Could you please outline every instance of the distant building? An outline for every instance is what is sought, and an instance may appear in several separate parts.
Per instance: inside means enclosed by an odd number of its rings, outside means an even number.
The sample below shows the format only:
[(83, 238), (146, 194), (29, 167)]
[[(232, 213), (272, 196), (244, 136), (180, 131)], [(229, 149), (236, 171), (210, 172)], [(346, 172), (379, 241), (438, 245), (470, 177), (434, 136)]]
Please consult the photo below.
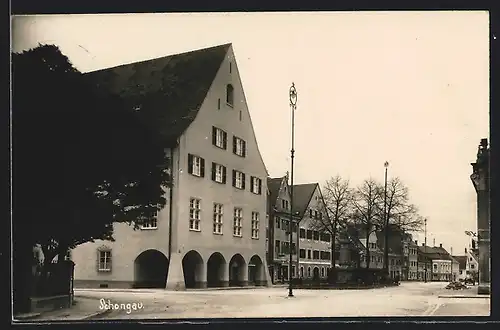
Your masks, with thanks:
[[(299, 277), (316, 279), (321, 278), (326, 278), (332, 262), (332, 241), (330, 233), (322, 232), (322, 228), (318, 228), (318, 221), (325, 221), (328, 216), (326, 206), (318, 183), (311, 183), (294, 185), (293, 190), (294, 199), (293, 208), (294, 213), (299, 218), (299, 237), (298, 241), (299, 257)], [(338, 260), (338, 254), (336, 259)]]
[(410, 240), (407, 245), (408, 250), (407, 263), (407, 272), (406, 279), (410, 281), (412, 281), (419, 280), (418, 273), (419, 273), (418, 266), (418, 241), (416, 241)]
[(465, 255), (461, 256), (453, 256), (454, 259), (458, 262), (458, 266), (459, 272), (457, 278), (459, 280), (465, 280), (467, 277), (466, 271), (467, 261), (467, 256)]
[[(292, 227), (293, 236), (292, 251), (294, 260), (296, 260), (297, 224), (297, 219), (294, 218), (290, 226), (290, 219), (291, 203), (290, 188), (287, 176), (276, 178), (268, 178), (267, 183), (269, 192), (268, 197), (268, 208), (269, 212), (268, 225), (267, 260), (270, 276), (273, 283), (278, 283), (287, 281), (290, 276), (289, 271), (289, 244), (290, 240), (288, 228)], [(292, 264), (292, 277), (295, 273), (296, 265)]]
[(443, 248), (441, 243), (438, 247), (427, 247), (423, 244), (419, 248), (419, 254), (423, 257), (418, 260), (423, 263), (423, 267), (418, 267), (422, 269), (430, 266), (431, 270), (427, 275), (427, 281), (452, 281), (457, 279), (459, 274), (459, 262), (451, 257), (451, 255)]

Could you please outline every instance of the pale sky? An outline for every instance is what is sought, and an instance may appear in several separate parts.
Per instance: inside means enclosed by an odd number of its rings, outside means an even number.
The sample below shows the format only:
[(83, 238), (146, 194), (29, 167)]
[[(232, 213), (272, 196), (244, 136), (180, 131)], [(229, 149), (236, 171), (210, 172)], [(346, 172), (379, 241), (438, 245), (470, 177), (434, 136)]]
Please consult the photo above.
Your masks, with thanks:
[[(26, 16), (13, 18), (12, 48), (16, 52), (34, 47), (39, 43), (57, 44), (78, 69), (84, 72), (232, 42), (260, 151), (271, 177), (280, 176), (290, 169), (290, 113), (288, 93), (291, 82), (295, 83), (298, 93), (295, 136), (295, 183), (323, 182), (338, 173), (356, 185), (371, 175), (382, 182), (384, 178), (384, 161), (390, 161), (389, 177), (399, 176), (409, 188), (412, 200), (428, 220), (428, 244), (432, 246), (433, 238), (449, 251), (452, 246), (454, 254), (462, 254), (469, 241), (464, 230), (476, 230), (476, 196), (470, 177), (480, 138), (489, 138), (489, 18), (487, 12), (368, 12), (161, 14)], [(424, 240), (420, 234), (419, 245)]]

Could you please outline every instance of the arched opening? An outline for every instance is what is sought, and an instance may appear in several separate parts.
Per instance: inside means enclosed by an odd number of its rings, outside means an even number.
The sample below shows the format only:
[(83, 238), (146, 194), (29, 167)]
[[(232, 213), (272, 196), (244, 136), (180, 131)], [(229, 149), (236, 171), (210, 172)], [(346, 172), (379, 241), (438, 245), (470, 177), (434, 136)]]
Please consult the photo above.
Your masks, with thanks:
[(308, 267), (307, 272), (307, 277), (310, 278), (312, 274), (311, 273), (311, 267)]
[(226, 87), (226, 103), (231, 106), (235, 105), (234, 104), (234, 87), (230, 84), (229, 83)]
[(243, 257), (239, 254), (235, 254), (231, 259), (229, 265), (229, 286), (241, 286), (245, 285), (245, 269), (246, 263)]
[(265, 285), (267, 281), (265, 275), (261, 258), (257, 255), (253, 255), (248, 265), (248, 280), (250, 285), (254, 285), (258, 286)]
[(203, 260), (201, 256), (197, 251), (191, 250), (185, 255), (182, 261), (183, 272), (184, 276), (185, 286), (187, 288), (192, 288), (201, 287), (204, 282), (203, 275), (203, 266), (204, 268)]
[(224, 276), (227, 268), (226, 266), (226, 262), (223, 256), (219, 252), (215, 252), (209, 257), (207, 264), (207, 287), (216, 287), (227, 286), (228, 283)]
[(320, 272), (318, 267), (314, 267), (313, 272), (313, 278), (314, 280), (318, 280), (320, 278), (319, 276), (319, 272)]
[(303, 278), (304, 276), (304, 268), (302, 265), (300, 268), (300, 277)]
[(325, 277), (325, 269), (323, 266), (321, 269), (321, 277)]
[(166, 256), (162, 252), (152, 249), (144, 251), (137, 256), (134, 262), (134, 288), (165, 288), (167, 279), (169, 262)]

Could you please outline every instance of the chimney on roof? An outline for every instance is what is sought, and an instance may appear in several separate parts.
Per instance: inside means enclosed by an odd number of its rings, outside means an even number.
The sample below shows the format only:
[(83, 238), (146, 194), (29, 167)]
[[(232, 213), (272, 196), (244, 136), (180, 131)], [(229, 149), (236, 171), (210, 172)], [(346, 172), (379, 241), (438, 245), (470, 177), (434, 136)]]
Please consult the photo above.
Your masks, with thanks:
[(465, 248), (465, 252), (467, 255), (467, 248)]
[(440, 246), (441, 249), (442, 247), (442, 243), (441, 242), (439, 246)]
[(424, 243), (422, 243), (422, 247), (426, 246), (424, 244)]

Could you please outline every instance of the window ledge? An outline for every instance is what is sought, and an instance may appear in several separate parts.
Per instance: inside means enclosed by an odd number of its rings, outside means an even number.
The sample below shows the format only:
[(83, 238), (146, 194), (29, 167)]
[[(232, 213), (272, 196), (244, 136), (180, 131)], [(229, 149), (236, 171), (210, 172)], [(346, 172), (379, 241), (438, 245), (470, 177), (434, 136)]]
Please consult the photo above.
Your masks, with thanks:
[(99, 269), (98, 272), (103, 273), (110, 273), (111, 271), (111, 269)]
[(233, 187), (239, 190), (243, 191), (246, 189), (238, 187), (234, 186)]
[(227, 150), (227, 145), (226, 147), (222, 146), (219, 146), (215, 144), (212, 144), (213, 146), (219, 149), (226, 150)]
[(157, 227), (144, 227), (144, 228), (142, 227), (139, 229), (143, 230), (147, 230), (145, 231), (152, 230), (156, 230), (159, 228)]
[(253, 240), (259, 240), (259, 237), (252, 237)]
[(237, 156), (242, 158), (246, 158), (246, 155), (241, 155), (235, 152), (232, 153)]
[(223, 233), (215, 232), (212, 233), (215, 235), (223, 235)]
[(201, 232), (201, 229), (194, 229), (190, 228), (189, 231), (196, 232)]
[(218, 184), (225, 185), (226, 183), (226, 182), (214, 180), (211, 180), (214, 182)]
[(226, 102), (226, 105), (230, 107), (230, 108), (234, 108), (234, 105), (230, 103)]
[(189, 173), (190, 175), (198, 178), (204, 178), (200, 175), (202, 174), (199, 175), (194, 173)]
[(233, 234), (233, 237), (242, 238), (242, 235), (237, 235)]

